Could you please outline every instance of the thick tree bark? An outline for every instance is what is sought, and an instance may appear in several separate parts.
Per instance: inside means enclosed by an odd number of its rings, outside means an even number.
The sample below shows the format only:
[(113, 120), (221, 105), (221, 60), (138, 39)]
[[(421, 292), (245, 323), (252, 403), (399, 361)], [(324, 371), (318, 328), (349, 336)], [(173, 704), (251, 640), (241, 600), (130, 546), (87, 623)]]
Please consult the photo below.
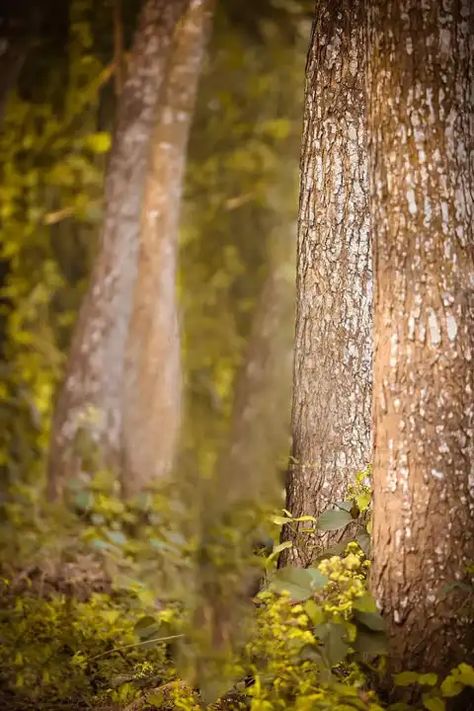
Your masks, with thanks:
[[(297, 277), (297, 305), (292, 429), (293, 433), (293, 456), (288, 478), (287, 507), (294, 516), (317, 515), (342, 498), (353, 475), (370, 461), (371, 355), (371, 259), (369, 242), (368, 189), (366, 142), (364, 22), (362, 16), (363, 2), (358, 0), (337, 0), (317, 3), (307, 66), (301, 173)], [(295, 546), (285, 552), (285, 559), (309, 563), (317, 549), (328, 543), (329, 535), (294, 537)], [(293, 537), (287, 530), (283, 536)]]
[(188, 141), (203, 55), (210, 29), (213, 0), (191, 0), (187, 11), (176, 32), (175, 45), (170, 61), (158, 123), (155, 129), (143, 203), (137, 277), (127, 346), (124, 403), (124, 450), (123, 489), (128, 496), (135, 493), (151, 482), (168, 474), (172, 465), (180, 423), (181, 407), (181, 382), (180, 347), (176, 290), (176, 270), (180, 205)]
[(135, 278), (143, 192), (150, 142), (156, 122), (160, 92), (176, 26), (190, 0), (146, 0), (140, 19), (133, 47), (129, 72), (119, 103), (117, 127), (106, 180), (105, 195), (105, 219), (100, 250), (89, 288), (80, 312), (67, 365), (64, 385), (60, 391), (53, 421), (48, 485), (50, 498), (61, 496), (66, 480), (80, 475), (81, 461), (75, 443), (79, 431), (85, 429), (97, 448), (102, 464), (118, 469), (120, 458), (122, 423), (122, 394), (125, 347), (132, 304), (132, 295)]
[(461, 591), (448, 587), (466, 577), (466, 567), (474, 558), (474, 523), (469, 478), (473, 465), (473, 291), (474, 275), (472, 221), (473, 217), (472, 122), (473, 117), (472, 4), (467, 0), (372, 0), (369, 13), (369, 123), (371, 166), (371, 197), (376, 269), (374, 407), (375, 433), (374, 474), (374, 502), (372, 587), (389, 628), (392, 668), (445, 671), (469, 657), (474, 647)]

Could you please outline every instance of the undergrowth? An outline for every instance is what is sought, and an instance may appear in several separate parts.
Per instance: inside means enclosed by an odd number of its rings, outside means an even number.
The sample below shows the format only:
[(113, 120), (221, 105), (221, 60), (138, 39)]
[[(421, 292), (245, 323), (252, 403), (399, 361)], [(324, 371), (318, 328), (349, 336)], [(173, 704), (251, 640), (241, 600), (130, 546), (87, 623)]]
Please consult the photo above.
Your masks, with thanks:
[[(265, 529), (273, 533), (274, 546), (260, 557), (261, 588), (251, 601), (250, 631), (246, 642), (220, 667), (223, 677), (198, 688), (183, 675), (180, 656), (190, 630), (184, 589), (191, 585), (196, 541), (182, 532), (185, 512), (168, 497), (153, 495), (127, 506), (113, 496), (99, 477), (88, 491), (75, 492), (74, 512), (43, 511), (29, 489), (14, 490), (4, 507), (4, 522), (0, 531), (2, 561), (0, 629), (0, 707), (7, 709), (100, 709), (137, 711), (141, 709), (250, 709), (254, 711), (350, 709), (406, 711), (413, 709), (444, 711), (449, 700), (474, 683), (474, 670), (467, 664), (458, 665), (445, 680), (433, 674), (401, 673), (394, 678), (400, 699), (391, 705), (376, 695), (374, 682), (384, 673), (386, 646), (383, 622), (367, 589), (367, 573), (370, 567), (363, 534), (370, 523), (370, 500), (365, 479), (360, 475), (350, 493), (351, 499), (335, 508), (339, 515), (326, 514), (320, 525), (332, 528), (346, 519), (338, 513), (357, 510), (359, 542), (349, 542), (337, 556), (329, 553), (311, 568), (275, 568), (279, 526), (288, 524), (289, 512), (273, 517)], [(409, 703), (418, 688), (417, 703)]]

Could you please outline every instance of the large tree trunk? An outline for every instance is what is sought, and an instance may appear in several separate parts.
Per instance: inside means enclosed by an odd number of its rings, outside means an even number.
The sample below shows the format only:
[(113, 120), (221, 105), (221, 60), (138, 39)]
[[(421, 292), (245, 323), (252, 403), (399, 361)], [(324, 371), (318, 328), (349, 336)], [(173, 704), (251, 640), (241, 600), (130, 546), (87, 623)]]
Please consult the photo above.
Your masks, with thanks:
[(374, 473), (374, 502), (372, 587), (389, 628), (392, 668), (445, 671), (472, 655), (472, 635), (462, 610), (463, 593), (451, 585), (461, 582), (474, 558), (474, 521), (468, 481), (474, 459), (472, 432), (474, 334), (472, 316), (474, 272), (472, 227), (474, 182), (470, 154), (472, 150), (473, 87), (472, 56), (470, 48), (473, 14), (469, 0), (372, 0), (369, 18), (369, 122), (371, 165), (371, 194), (376, 266), (374, 408), (375, 434)]
[(124, 449), (123, 488), (127, 495), (134, 494), (149, 483), (168, 474), (173, 461), (181, 416), (181, 383), (180, 348), (176, 291), (176, 270), (180, 205), (188, 141), (203, 55), (210, 28), (213, 0), (191, 0), (185, 16), (177, 29), (174, 49), (170, 61), (158, 123), (155, 129), (143, 203), (137, 277), (127, 346), (124, 403)]
[[(371, 265), (367, 190), (365, 92), (364, 78), (365, 64), (364, 26), (361, 0), (336, 0), (317, 3), (307, 67), (301, 174), (297, 277), (297, 305), (292, 429), (293, 433), (293, 455), (287, 488), (287, 507), (294, 516), (317, 515), (342, 498), (353, 475), (370, 461), (371, 355)], [(328, 542), (328, 535), (295, 537), (287, 531), (284, 535), (293, 539), (295, 546), (285, 552), (285, 559), (308, 563), (318, 548)]]
[(151, 138), (156, 123), (158, 103), (170, 48), (177, 23), (190, 0), (146, 0), (140, 19), (133, 47), (129, 72), (119, 103), (117, 127), (106, 180), (105, 197), (105, 218), (100, 251), (88, 291), (79, 315), (66, 370), (65, 382), (59, 394), (53, 422), (49, 472), (49, 496), (55, 498), (62, 494), (66, 479), (80, 475), (81, 460), (76, 446), (78, 431), (86, 430), (97, 448), (101, 463), (114, 468), (119, 467), (122, 429), (122, 394), (125, 346), (132, 304), (132, 295), (135, 279), (143, 190)]

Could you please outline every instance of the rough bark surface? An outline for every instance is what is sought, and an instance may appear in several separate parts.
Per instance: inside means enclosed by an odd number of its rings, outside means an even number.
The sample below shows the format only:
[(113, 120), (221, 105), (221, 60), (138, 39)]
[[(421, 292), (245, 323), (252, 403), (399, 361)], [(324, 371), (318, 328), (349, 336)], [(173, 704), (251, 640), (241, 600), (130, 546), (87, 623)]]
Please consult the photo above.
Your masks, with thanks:
[(117, 126), (106, 179), (105, 194), (105, 217), (100, 250), (87, 294), (83, 302), (74, 334), (63, 387), (60, 391), (53, 420), (49, 473), (49, 494), (52, 499), (61, 496), (67, 479), (81, 475), (81, 461), (75, 443), (79, 431), (86, 430), (97, 448), (102, 463), (113, 468), (119, 467), (122, 424), (121, 406), (125, 347), (132, 304), (132, 295), (135, 278), (143, 192), (150, 142), (156, 122), (156, 112), (170, 48), (177, 23), (190, 0), (145, 0), (132, 50), (129, 71), (119, 102)]
[(124, 448), (123, 487), (127, 496), (135, 493), (151, 482), (168, 474), (172, 465), (180, 423), (181, 407), (181, 377), (176, 275), (180, 205), (188, 141), (203, 56), (211, 25), (213, 0), (192, 0), (177, 30), (160, 108), (159, 118), (154, 134), (143, 202), (138, 260), (138, 270), (127, 345), (125, 383), (123, 410), (124, 416), (123, 440)]
[[(287, 507), (294, 516), (317, 515), (342, 498), (354, 474), (369, 462), (371, 391), (371, 261), (369, 235), (364, 71), (365, 67), (364, 24), (361, 20), (362, 2), (351, 0), (317, 3), (307, 66), (301, 173), (297, 269), (297, 303), (292, 427), (293, 437), (293, 456), (288, 478)], [(329, 536), (321, 534), (296, 538), (287, 530), (283, 536), (294, 540), (295, 546), (285, 552), (284, 559), (308, 563), (317, 549), (329, 542)]]
[(448, 587), (466, 577), (466, 567), (474, 558), (474, 524), (472, 502), (473, 438), (473, 287), (474, 283), (472, 125), (473, 116), (472, 51), (473, 5), (467, 0), (373, 0), (369, 12), (369, 124), (371, 167), (371, 195), (376, 275), (374, 405), (375, 433), (374, 474), (374, 503), (372, 588), (389, 627), (393, 667), (444, 672), (470, 656), (474, 647), (463, 592)]

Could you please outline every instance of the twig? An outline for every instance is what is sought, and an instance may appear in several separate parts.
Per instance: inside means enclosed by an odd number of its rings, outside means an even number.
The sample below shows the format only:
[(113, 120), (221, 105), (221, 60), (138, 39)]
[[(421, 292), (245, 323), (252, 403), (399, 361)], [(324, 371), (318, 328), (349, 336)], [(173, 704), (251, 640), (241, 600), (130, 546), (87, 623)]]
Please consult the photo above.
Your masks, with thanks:
[(155, 638), (136, 643), (120, 646), (94, 656), (88, 659), (89, 662), (116, 652), (119, 652), (125, 649), (129, 649), (139, 647), (144, 645), (158, 642), (162, 642), (184, 637), (184, 634), (177, 634), (164, 637)]

